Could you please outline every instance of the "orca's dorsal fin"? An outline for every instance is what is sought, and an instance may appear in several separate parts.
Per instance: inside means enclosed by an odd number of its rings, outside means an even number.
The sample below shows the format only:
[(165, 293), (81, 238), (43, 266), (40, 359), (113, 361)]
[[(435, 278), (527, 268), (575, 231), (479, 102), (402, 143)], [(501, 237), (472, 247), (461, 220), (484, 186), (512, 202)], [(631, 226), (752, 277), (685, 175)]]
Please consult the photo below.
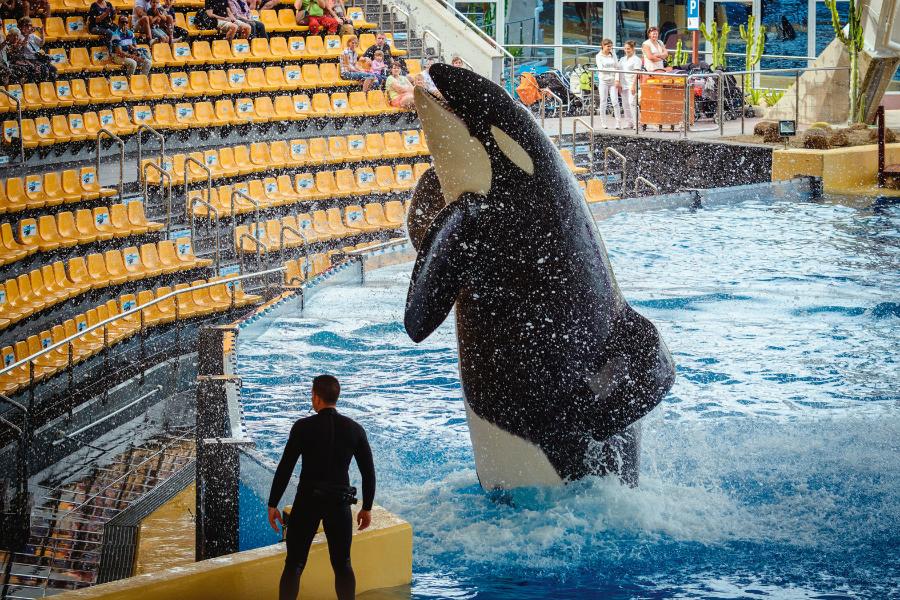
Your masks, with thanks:
[(404, 324), (409, 337), (417, 343), (425, 339), (446, 319), (462, 287), (468, 279), (468, 268), (475, 263), (474, 254), (477, 248), (478, 232), (477, 208), (484, 198), (475, 194), (465, 193), (439, 212), (421, 239), (407, 297)]

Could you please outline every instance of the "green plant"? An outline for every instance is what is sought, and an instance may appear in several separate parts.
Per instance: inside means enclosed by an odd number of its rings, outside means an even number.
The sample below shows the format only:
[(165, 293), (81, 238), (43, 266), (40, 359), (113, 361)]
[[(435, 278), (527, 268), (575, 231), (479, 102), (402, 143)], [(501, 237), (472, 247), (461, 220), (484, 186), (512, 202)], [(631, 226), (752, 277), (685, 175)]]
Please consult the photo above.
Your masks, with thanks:
[(837, 7), (837, 0), (824, 0), (825, 5), (831, 10), (832, 23), (836, 38), (846, 46), (850, 56), (850, 113), (849, 122), (862, 122), (864, 118), (864, 103), (860, 102), (859, 79), (859, 54), (863, 47), (862, 4), (861, 0), (848, 0), (848, 22), (846, 26), (846, 33), (841, 25)]
[(671, 60), (671, 66), (675, 67), (679, 67), (687, 64), (688, 60), (688, 54), (683, 48), (683, 44), (681, 38), (677, 42), (676, 48)]
[(728, 35), (731, 30), (730, 26), (727, 22), (723, 24), (720, 32), (718, 26), (714, 20), (711, 31), (706, 28), (705, 23), (700, 23), (700, 31), (704, 38), (712, 47), (712, 62), (711, 66), (713, 69), (722, 68), (727, 68), (727, 59), (725, 55), (727, 44)]
[[(761, 29), (757, 32), (755, 26), (755, 19), (752, 14), (748, 20), (746, 30), (743, 24), (739, 26), (740, 37), (746, 43), (745, 58), (745, 71), (751, 71), (760, 61), (764, 51), (765, 39), (765, 32)], [(745, 89), (751, 89), (753, 86), (753, 76), (750, 74), (744, 74), (744, 85)]]
[(759, 105), (760, 101), (763, 96), (763, 90), (759, 90), (754, 88), (748, 88), (747, 93), (750, 99), (750, 103), (755, 106)]
[(769, 107), (773, 106), (785, 95), (785, 90), (769, 89), (763, 92), (763, 98)]

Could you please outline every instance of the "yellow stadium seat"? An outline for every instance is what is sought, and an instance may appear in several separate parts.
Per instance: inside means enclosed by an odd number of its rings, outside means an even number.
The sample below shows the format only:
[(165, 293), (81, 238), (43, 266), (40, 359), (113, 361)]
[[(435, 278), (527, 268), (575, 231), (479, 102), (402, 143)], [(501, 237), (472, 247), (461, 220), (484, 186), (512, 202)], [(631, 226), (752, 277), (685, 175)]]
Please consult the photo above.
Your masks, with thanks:
[(387, 41), (391, 49), (391, 56), (405, 56), (409, 53), (405, 50), (399, 49), (396, 46), (393, 36), (393, 34), (389, 32), (385, 32), (386, 41)]
[(308, 162), (312, 164), (323, 164), (328, 162), (328, 152), (327, 139), (320, 137), (315, 138), (310, 138), (307, 140), (308, 146)]
[(355, 174), (355, 185), (359, 195), (364, 195), (384, 192), (379, 185), (375, 173), (371, 167), (364, 167), (357, 170)]
[(247, 89), (253, 92), (272, 92), (278, 90), (279, 86), (269, 84), (266, 77), (265, 72), (261, 67), (251, 67), (246, 70), (247, 85)]
[(299, 121), (305, 119), (305, 115), (296, 111), (292, 97), (288, 95), (282, 95), (274, 97), (274, 107), (276, 119), (284, 121)]
[(152, 46), (151, 50), (153, 66), (168, 67), (183, 64), (175, 58), (172, 52), (172, 45), (165, 43), (157, 43)]
[(206, 123), (210, 126), (215, 127), (223, 126), (231, 124), (227, 121), (223, 121), (217, 114), (211, 102), (206, 101), (194, 103), (194, 111), (197, 121), (202, 123)]
[(191, 47), (188, 43), (183, 42), (179, 42), (172, 45), (173, 66), (189, 66), (203, 64), (203, 60), (194, 57)]
[[(88, 81), (88, 92), (93, 103), (106, 103), (115, 101), (117, 99), (112, 94), (109, 81), (104, 77), (91, 77)], [(119, 86), (124, 85), (127, 89), (127, 79), (120, 77), (116, 81)]]
[(343, 49), (341, 38), (339, 35), (326, 35), (323, 40), (324, 48), (324, 52), (323, 56), (327, 58), (336, 58), (340, 56)]
[(180, 103), (175, 105), (174, 109), (176, 122), (188, 128), (194, 126), (201, 127), (206, 127), (211, 124), (197, 118), (193, 105), (189, 103)]
[[(189, 73), (185, 94), (189, 97), (207, 97), (221, 94), (223, 90), (213, 89), (206, 70), (194, 70)], [(171, 78), (173, 89), (180, 84), (181, 77), (185, 74), (182, 72), (172, 74)]]
[(255, 99), (254, 106), (258, 121), (267, 122), (277, 120), (277, 118), (271, 97), (267, 96), (260, 96)]
[[(268, 33), (287, 31), (279, 22), (277, 12), (274, 10), (265, 9), (267, 10), (259, 10), (259, 18), (265, 27)], [(285, 39), (283, 38), (274, 38), (271, 39)]]
[(315, 177), (310, 173), (300, 173), (295, 176), (294, 184), (294, 188), (300, 202), (301, 201), (311, 201), (324, 199), (330, 197), (331, 193), (325, 193), (319, 190), (317, 186)]
[(594, 178), (586, 180), (585, 196), (587, 203), (600, 202), (615, 199), (615, 197), (609, 195), (605, 190), (604, 184), (602, 180)]
[(87, 31), (83, 17), (79, 16), (66, 18), (66, 37), (62, 39), (76, 40), (90, 37)]
[(409, 76), (414, 76), (422, 72), (422, 68), (420, 59), (406, 59), (406, 63)]
[(414, 174), (412, 166), (407, 164), (398, 164), (395, 168), (395, 186), (392, 190), (398, 193), (402, 193), (411, 190), (415, 184), (416, 180)]
[(61, 48), (52, 48), (47, 50), (47, 54), (50, 58), (52, 63), (56, 68), (58, 73), (63, 75), (78, 71), (70, 63), (67, 55), (65, 49)]
[(122, 238), (137, 234), (146, 233), (146, 231), (139, 228), (133, 228), (128, 217), (126, 204), (112, 204), (109, 208), (111, 222), (115, 237)]
[(140, 246), (139, 252), (141, 263), (149, 277), (154, 277), (163, 274), (171, 274), (178, 270), (178, 265), (173, 266), (163, 265), (160, 258), (158, 247), (155, 243), (145, 243)]
[[(213, 65), (221, 65), (231, 61), (229, 59), (221, 58), (214, 56), (209, 41), (194, 41), (192, 47), (192, 54), (195, 60), (202, 64)], [(218, 40), (224, 43), (230, 54), (230, 48), (226, 40)]]
[(357, 82), (341, 79), (337, 63), (323, 63), (319, 65), (319, 71), (321, 79), (323, 85), (332, 87), (337, 86), (357, 85)]
[(309, 58), (314, 59), (323, 59), (326, 55), (326, 48), (322, 37), (310, 35), (306, 39), (306, 53)]
[(245, 175), (255, 171), (255, 166), (250, 159), (249, 150), (248, 146), (244, 145), (240, 145), (233, 148), (233, 153), (234, 161), (241, 175)]
[(312, 226), (320, 240), (330, 240), (342, 238), (349, 235), (349, 231), (342, 227), (338, 230), (332, 229), (327, 215), (324, 210), (315, 210), (312, 214)]
[(94, 62), (93, 57), (93, 52), (89, 53), (88, 48), (78, 47), (72, 47), (69, 52), (69, 65), (73, 73), (81, 73), (85, 72), (92, 73), (103, 71), (106, 67), (106, 61), (108, 54), (104, 57), (103, 63)]
[(307, 164), (311, 162), (309, 155), (309, 150), (308, 141), (304, 139), (294, 139), (289, 142), (289, 158), (291, 166), (299, 166)]
[(229, 69), (227, 74), (228, 82), (227, 92), (234, 94), (244, 92), (253, 91), (248, 85), (245, 71), (242, 69)]
[(214, 64), (231, 64), (243, 62), (242, 60), (234, 56), (230, 43), (226, 40), (213, 40), (211, 47), (212, 56), (216, 63)]
[(97, 235), (84, 234), (77, 229), (74, 212), (64, 211), (57, 214), (57, 229), (62, 239), (73, 240), (74, 244), (84, 244), (96, 241)]
[(408, 130), (402, 132), (402, 138), (404, 149), (406, 153), (405, 155), (409, 157), (423, 155), (428, 153), (423, 143), (424, 136), (417, 130)]
[[(152, 114), (148, 107), (136, 107), (133, 109), (135, 117), (133, 122), (129, 116), (127, 107), (117, 107), (113, 109), (112, 114), (113, 119), (112, 123), (114, 133), (120, 135), (124, 134), (128, 135), (136, 131), (139, 123), (148, 122), (152, 123)], [(103, 110), (100, 115), (101, 124), (105, 122), (107, 116)]]
[(565, 163), (570, 169), (572, 173), (578, 175), (587, 173), (589, 170), (583, 167), (579, 167), (575, 165), (571, 151), (567, 149), (560, 149), (560, 153)]
[[(149, 84), (146, 84), (146, 76), (140, 75), (132, 75), (132, 91), (136, 99), (141, 98), (159, 99), (168, 98), (175, 98), (182, 95), (171, 86), (170, 76), (163, 73), (155, 73), (150, 76)], [(135, 90), (135, 83), (138, 83), (142, 91)]]
[[(84, 79), (73, 79), (68, 82), (69, 90), (73, 103), (77, 106), (81, 106), (89, 104), (93, 101), (88, 91), (87, 85)], [(57, 87), (59, 88), (66, 85), (66, 82), (60, 82)]]
[(149, 276), (144, 269), (140, 259), (139, 250), (135, 247), (128, 247), (123, 249), (121, 254), (124, 267), (129, 281), (135, 281)]
[(207, 71), (209, 84), (214, 94), (231, 93), (228, 75), (225, 70), (217, 69)]
[(360, 7), (347, 7), (345, 13), (352, 20), (354, 28), (358, 30), (361, 29), (373, 29), (377, 27), (377, 24), (372, 22), (367, 21), (364, 10)]
[(402, 202), (396, 200), (392, 200), (385, 203), (384, 207), (385, 217), (389, 224), (394, 228), (399, 228), (403, 226), (406, 220), (406, 212)]
[(381, 231), (395, 229), (399, 227), (396, 223), (392, 223), (387, 219), (384, 205), (377, 203), (370, 203), (365, 205), (364, 210), (365, 220), (367, 224), (377, 227)]
[[(178, 238), (175, 242), (177, 245), (177, 255), (184, 268), (200, 268), (209, 266), (213, 263), (211, 259), (201, 259), (195, 256), (191, 243), (190, 238)], [(161, 242), (161, 245), (167, 242)]]
[[(230, 63), (238, 63), (251, 62), (255, 59), (251, 53), (250, 42), (246, 39), (240, 39), (236, 38), (231, 40), (230, 54), (233, 58), (228, 59)], [(228, 56), (221, 47), (217, 47), (218, 40), (213, 42), (213, 54), (225, 57)]]
[(384, 148), (385, 156), (393, 158), (412, 156), (415, 154), (408, 152), (404, 146), (402, 138), (399, 132), (395, 131), (390, 131), (383, 134), (384, 144)]
[(369, 106), (365, 92), (359, 91), (354, 91), (349, 94), (349, 113), (360, 116), (368, 116), (374, 114), (378, 114), (378, 111), (373, 111)]
[(374, 188), (376, 188), (382, 193), (391, 193), (397, 189), (397, 185), (395, 180), (393, 168), (389, 165), (381, 165), (376, 167), (374, 171), (375, 179), (375, 183)]
[(239, 98), (234, 101), (234, 105), (235, 113), (240, 122), (252, 122), (257, 120), (257, 117), (252, 99), (247, 97), (243, 98)]
[(318, 113), (313, 110), (311, 101), (308, 95), (305, 94), (293, 95), (294, 110), (299, 114), (301, 114), (308, 118), (319, 116), (325, 116), (321, 113)]
[[(121, 101), (121, 100), (132, 96), (129, 83), (129, 78), (125, 76), (111, 76), (108, 80), (108, 87), (110, 96), (112, 101)], [(90, 83), (94, 83), (95, 79), (103, 79), (101, 78), (92, 78)], [(136, 99), (143, 99), (143, 96), (135, 96)], [(102, 87), (102, 84), (97, 83)]]
[(110, 285), (110, 275), (107, 270), (105, 261), (103, 255), (95, 253), (86, 255), (87, 272), (91, 283), (92, 289), (98, 289), (106, 287)]
[(383, 135), (379, 133), (371, 133), (365, 135), (365, 155), (368, 160), (379, 160), (388, 157), (386, 154)]
[(67, 202), (81, 201), (81, 194), (69, 194), (63, 189), (61, 177), (61, 173), (56, 171), (49, 171), (43, 175), (43, 192), (47, 205), (53, 206)]
[(44, 23), (44, 36), (46, 41), (64, 40), (68, 39), (66, 28), (62, 18), (58, 17), (48, 17)]
[[(173, 72), (168, 75), (168, 87), (173, 92), (172, 97), (177, 98), (195, 97), (203, 94), (195, 91), (190, 87), (190, 80), (186, 72)], [(206, 76), (205, 71), (196, 71)]]
[(276, 58), (272, 53), (269, 46), (269, 41), (265, 38), (254, 38), (250, 40), (250, 53), (254, 61), (259, 62), (270, 61)]
[(344, 100), (343, 109), (333, 107), (330, 96), (325, 93), (314, 93), (312, 99), (312, 112), (322, 116), (327, 115), (336, 116), (340, 116), (339, 112), (346, 114), (347, 105), (346, 104), (346, 95), (344, 95)]
[(303, 59), (307, 58), (305, 38), (301, 36), (293, 36), (288, 39), (288, 47), (289, 57), (293, 59)]
[(367, 50), (376, 43), (376, 38), (374, 34), (370, 33), (362, 33), (358, 36), (359, 38), (359, 47), (363, 52)]
[(366, 151), (365, 138), (361, 135), (349, 135), (346, 139), (346, 147), (347, 147), (345, 159), (347, 161), (360, 161), (366, 159)]
[(282, 37), (270, 37), (269, 44), (270, 52), (272, 55), (273, 60), (280, 61), (292, 58), (292, 55), (286, 38)]
[(347, 161), (347, 148), (346, 139), (342, 136), (332, 136), (327, 139), (328, 155), (327, 162), (334, 163), (341, 163)]
[(327, 86), (326, 85), (322, 78), (318, 65), (314, 64), (303, 64), (301, 67), (301, 77), (302, 75), (300, 86), (303, 89), (313, 89)]
[(422, 162), (414, 164), (414, 178), (417, 182), (423, 174), (430, 168), (431, 168), (431, 164), (426, 162)]
[(280, 66), (269, 66), (265, 68), (265, 80), (268, 87), (273, 91), (294, 89), (293, 85), (288, 82), (285, 77), (284, 72)]
[(104, 263), (106, 270), (106, 274), (110, 285), (122, 285), (128, 281), (128, 273), (125, 267), (121, 252), (117, 250), (111, 250), (104, 253)]
[(293, 9), (280, 9), (278, 12), (278, 17), (279, 23), (284, 29), (284, 31), (293, 31), (304, 32), (309, 30), (308, 26), (297, 24), (296, 17)]
[(60, 139), (55, 136), (52, 125), (47, 117), (39, 117), (34, 120), (35, 129), (40, 146), (48, 146), (57, 143), (61, 143), (68, 142), (70, 138), (66, 137)]
[(21, 138), (23, 144), (26, 149), (37, 148), (40, 144), (35, 128), (35, 121), (31, 119), (22, 119), (22, 130), (20, 131), (16, 121), (4, 121), (3, 128), (4, 141), (9, 144), (18, 143), (13, 141)]
[[(22, 85), (23, 94), (22, 92), (23, 109), (33, 110), (37, 110), (45, 107), (42, 101), (39, 85), (33, 83), (26, 83)], [(55, 102), (51, 100), (51, 102), (46, 108), (54, 108)]]

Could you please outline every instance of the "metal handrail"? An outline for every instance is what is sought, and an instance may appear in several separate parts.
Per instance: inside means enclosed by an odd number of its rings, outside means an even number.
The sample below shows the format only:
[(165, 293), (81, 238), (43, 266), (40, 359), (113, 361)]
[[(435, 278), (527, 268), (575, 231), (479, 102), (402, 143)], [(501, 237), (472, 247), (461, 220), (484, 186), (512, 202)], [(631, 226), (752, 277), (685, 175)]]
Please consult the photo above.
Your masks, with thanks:
[(148, 190), (147, 171), (152, 168), (160, 173), (160, 181), (166, 180), (168, 182), (165, 193), (166, 201), (166, 220), (165, 225), (166, 237), (168, 240), (171, 227), (172, 207), (173, 176), (157, 164), (150, 161), (143, 165), (143, 195), (145, 203), (148, 197)]
[[(252, 240), (256, 248), (257, 260), (257, 268), (259, 268), (262, 262), (261, 255), (261, 249), (265, 251), (268, 260), (270, 256), (270, 252), (268, 247), (263, 242), (247, 233), (242, 233), (236, 241), (237, 250), (239, 249), (242, 241), (246, 238)], [(245, 254), (243, 251), (239, 251), (240, 257), (240, 273), (244, 274), (244, 258)], [(258, 232), (258, 226), (256, 231)]]
[(557, 101), (557, 110), (559, 122), (559, 127), (557, 144), (561, 144), (563, 132), (563, 123), (562, 108), (563, 100), (551, 90), (547, 88), (541, 90), (542, 95), (541, 98), (540, 110), (541, 116), (541, 125), (543, 129), (545, 125), (545, 108), (547, 96), (551, 97)]
[[(593, 51), (599, 51), (602, 46), (589, 44), (518, 44), (506, 43), (505, 47), (526, 48), (548, 48), (553, 49), (558, 48), (579, 50), (577, 49), (583, 49)], [(807, 61), (819, 59), (818, 57), (800, 56), (780, 55), (762, 54), (761, 59), (805, 60)], [(725, 56), (745, 57), (745, 53), (731, 52), (724, 52)], [(638, 44), (635, 48), (635, 54), (642, 55), (642, 47)], [(613, 50), (624, 50), (624, 46), (613, 46)], [(700, 50), (700, 54), (709, 54), (704, 50)]]
[(589, 158), (589, 166), (591, 173), (593, 173), (595, 141), (595, 129), (588, 123), (579, 117), (573, 121), (572, 132), (573, 160), (574, 159), (576, 143), (576, 137), (578, 124), (581, 123), (589, 132), (589, 149), (590, 153)]
[(160, 144), (159, 165), (164, 166), (165, 164), (165, 136), (147, 124), (141, 124), (137, 129), (135, 133), (137, 140), (137, 177), (141, 176), (141, 168), (143, 150), (142, 149), (142, 135), (145, 131), (156, 138)]
[(104, 135), (108, 136), (118, 144), (120, 149), (119, 168), (119, 202), (123, 202), (124, 185), (125, 143), (121, 138), (105, 128), (101, 128), (97, 133), (96, 142), (96, 174), (99, 184), (100, 170), (100, 166), (101, 140)]
[(58, 342), (53, 343), (45, 348), (6, 367), (0, 368), (0, 377), (5, 374), (32, 362), (38, 358), (74, 341), (100, 328), (126, 317), (130, 316), (177, 295), (233, 282), (284, 271), (284, 267), (277, 267), (272, 269), (246, 274), (237, 275), (211, 282), (200, 284), (186, 288), (165, 293), (146, 303), (124, 311), (117, 315), (107, 318), (76, 333)]
[(0, 392), (0, 399), (12, 405), (23, 413), (22, 420), (22, 426), (20, 427), (1, 416), (0, 421), (15, 430), (19, 439), (18, 448), (17, 473), (16, 473), (18, 489), (18, 493), (22, 494), (26, 492), (28, 488), (29, 471), (28, 466), (28, 456), (31, 444), (31, 432), (29, 423), (30, 417), (30, 410), (24, 405), (8, 397), (8, 396)]
[(443, 55), (443, 42), (434, 32), (427, 28), (423, 28), (422, 37), (423, 53), (426, 47), (425, 43), (428, 35), (434, 38), (438, 45), (438, 50), (436, 56), (440, 59)]
[(305, 252), (304, 257), (304, 280), (308, 279), (310, 265), (309, 262), (309, 244), (307, 236), (303, 232), (298, 230), (279, 221), (280, 225), (279, 240), (279, 248), (284, 251), (284, 239), (286, 231), (303, 238)]
[(17, 111), (17, 123), (19, 135), (19, 152), (21, 165), (24, 165), (25, 161), (25, 152), (23, 130), (23, 124), (21, 100), (13, 94), (9, 92), (4, 88), (0, 88), (0, 93), (12, 99), (16, 103)]
[(189, 165), (192, 163), (198, 165), (202, 170), (206, 172), (207, 178), (207, 197), (210, 201), (212, 197), (211, 191), (212, 189), (212, 174), (210, 169), (205, 164), (190, 156), (186, 156), (184, 164), (184, 186), (185, 208), (186, 212), (185, 217), (188, 220), (190, 217), (188, 213), (190, 209), (188, 197), (189, 187), (189, 180), (190, 172)]
[(220, 267), (220, 222), (218, 210), (210, 203), (199, 197), (197, 197), (190, 200), (190, 214), (189, 221), (190, 235), (192, 240), (196, 239), (195, 235), (194, 220), (194, 211), (193, 209), (196, 204), (201, 204), (207, 207), (207, 210), (212, 212), (215, 216), (215, 271), (218, 275)]
[(358, 256), (369, 253), (373, 251), (404, 245), (410, 243), (404, 238), (402, 239), (388, 240), (374, 245), (348, 251), (343, 253), (345, 256), (352, 257)]
[(626, 182), (627, 164), (628, 160), (622, 153), (611, 147), (606, 147), (604, 150), (604, 186), (608, 186), (608, 157), (610, 153), (621, 161), (622, 169), (622, 177), (621, 188), (623, 191), (627, 189)]
[(230, 215), (232, 219), (232, 239), (236, 235), (237, 221), (234, 210), (235, 208), (235, 197), (239, 197), (244, 199), (251, 203), (255, 208), (255, 219), (258, 224), (260, 221), (260, 203), (244, 192), (236, 188), (232, 188), (232, 191), (230, 201)]
[(406, 25), (405, 30), (406, 38), (406, 42), (408, 45), (411, 35), (411, 16), (409, 12), (395, 3), (392, 3), (388, 8), (391, 19), (391, 31), (392, 35), (396, 33), (395, 22), (395, 16), (394, 11), (397, 11), (406, 17)]
[(633, 193), (637, 194), (639, 188), (639, 184), (643, 184), (644, 186), (648, 187), (652, 190), (654, 195), (659, 195), (659, 187), (655, 184), (643, 176), (639, 176), (635, 178), (634, 184)]

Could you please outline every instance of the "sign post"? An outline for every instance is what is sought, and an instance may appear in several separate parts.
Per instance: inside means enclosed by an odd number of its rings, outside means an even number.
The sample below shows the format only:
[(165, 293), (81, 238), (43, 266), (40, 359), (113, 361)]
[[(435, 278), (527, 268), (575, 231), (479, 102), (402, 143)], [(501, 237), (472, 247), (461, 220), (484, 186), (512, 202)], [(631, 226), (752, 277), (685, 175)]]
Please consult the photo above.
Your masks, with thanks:
[(699, 10), (700, 0), (687, 0), (687, 29), (692, 32), (692, 64), (699, 64), (699, 33), (700, 19)]

